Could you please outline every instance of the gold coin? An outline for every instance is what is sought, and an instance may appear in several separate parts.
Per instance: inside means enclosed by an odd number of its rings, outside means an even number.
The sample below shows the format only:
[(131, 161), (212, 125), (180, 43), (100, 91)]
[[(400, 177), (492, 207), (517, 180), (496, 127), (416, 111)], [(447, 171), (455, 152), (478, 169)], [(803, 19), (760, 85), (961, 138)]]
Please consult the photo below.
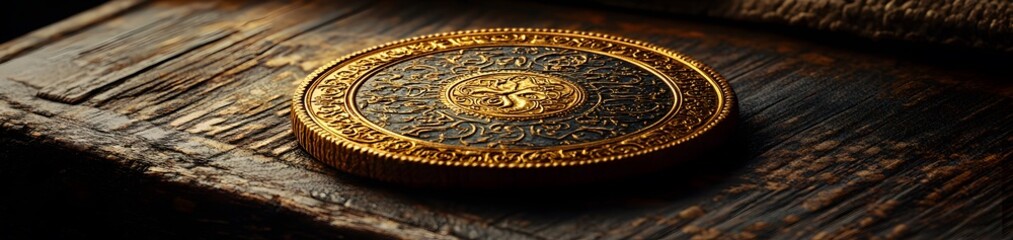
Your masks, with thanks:
[(734, 96), (727, 82), (710, 68), (676, 52), (641, 42), (603, 34), (551, 29), (485, 29), (431, 35), (401, 40), (375, 47), (340, 58), (310, 74), (295, 92), (292, 111), (293, 131), (302, 147), (319, 161), (350, 173), (390, 182), (420, 186), (455, 187), (549, 186), (610, 179), (658, 170), (700, 157), (701, 153), (718, 146), (731, 129), (736, 109)]

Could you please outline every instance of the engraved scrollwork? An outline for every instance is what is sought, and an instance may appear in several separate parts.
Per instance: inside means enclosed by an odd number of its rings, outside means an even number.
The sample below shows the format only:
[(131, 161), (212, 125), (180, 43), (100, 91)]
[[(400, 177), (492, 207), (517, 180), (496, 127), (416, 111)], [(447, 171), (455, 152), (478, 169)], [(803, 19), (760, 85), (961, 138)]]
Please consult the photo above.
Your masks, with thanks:
[(619, 59), (597, 54), (558, 48), (510, 46), (506, 47), (480, 47), (429, 54), (387, 66), (361, 82), (353, 97), (355, 108), (370, 122), (397, 134), (416, 139), (443, 144), (500, 148), (541, 147), (583, 143), (616, 137), (635, 132), (660, 120), (673, 106), (676, 97), (664, 80), (642, 68)]

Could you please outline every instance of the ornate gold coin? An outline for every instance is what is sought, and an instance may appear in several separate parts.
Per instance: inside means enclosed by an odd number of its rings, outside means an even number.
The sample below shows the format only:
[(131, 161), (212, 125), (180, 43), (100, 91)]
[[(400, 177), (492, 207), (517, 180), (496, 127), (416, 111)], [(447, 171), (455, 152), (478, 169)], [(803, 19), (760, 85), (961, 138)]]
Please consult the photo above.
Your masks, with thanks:
[(726, 81), (707, 66), (672, 51), (644, 43), (603, 34), (547, 29), (489, 29), (438, 34), (407, 39), (372, 48), (343, 57), (315, 71), (299, 86), (293, 99), (293, 130), (300, 144), (318, 160), (353, 174), (410, 185), (476, 187), (560, 185), (632, 175), (672, 166), (682, 161), (698, 158), (700, 153), (717, 146), (729, 131), (736, 109), (733, 95)]

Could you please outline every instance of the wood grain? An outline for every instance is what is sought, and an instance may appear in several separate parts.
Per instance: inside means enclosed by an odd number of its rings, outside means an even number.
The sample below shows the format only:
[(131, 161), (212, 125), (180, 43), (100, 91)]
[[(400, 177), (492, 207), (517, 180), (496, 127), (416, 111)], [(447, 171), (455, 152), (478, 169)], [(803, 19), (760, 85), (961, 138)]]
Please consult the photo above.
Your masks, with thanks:
[(1013, 4), (1005, 0), (949, 1), (917, 0), (816, 1), (743, 0), (683, 1), (638, 1), (594, 0), (602, 5), (681, 15), (700, 16), (739, 21), (785, 26), (840, 33), (878, 40), (899, 40), (909, 43), (931, 45), (935, 47), (954, 47), (977, 48), (993, 51), (1013, 52), (1013, 23), (1009, 16), (1013, 15)]
[(144, 1), (124, 0), (113, 1), (91, 10), (74, 16), (68, 19), (32, 32), (15, 40), (0, 45), (0, 62), (4, 62), (17, 55), (36, 48), (44, 44), (46, 44), (70, 34), (97, 24), (121, 13), (140, 5)]
[[(2, 55), (10, 59), (0, 65), (0, 119), (5, 148), (49, 149), (83, 156), (81, 162), (108, 163), (158, 183), (134, 188), (188, 187), (194, 191), (171, 191), (196, 205), (242, 204), (270, 208), (318, 225), (305, 236), (322, 237), (340, 235), (428, 239), (459, 238), (500, 239), (583, 239), (588, 238), (743, 239), (938, 238), (1003, 239), (1011, 221), (1001, 221), (1010, 192), (1007, 169), (1013, 144), (1013, 92), (1008, 81), (1009, 70), (995, 68), (995, 60), (957, 54), (924, 59), (863, 44), (829, 43), (824, 39), (656, 16), (532, 3), (494, 2), (241, 2), (163, 1), (141, 4), (104, 17), (73, 18), (52, 27), (52, 40), (32, 42), (23, 38), (3, 46), (33, 45)], [(327, 61), (372, 45), (423, 34), (489, 27), (542, 27), (597, 31), (643, 40), (680, 51), (714, 67), (729, 80), (740, 99), (741, 114), (738, 139), (710, 158), (636, 179), (569, 188), (478, 192), (402, 188), (349, 176), (317, 163), (296, 145), (288, 121), (289, 96), (300, 79)], [(92, 12), (110, 11), (120, 2), (112, 2)], [(268, 221), (248, 223), (283, 227)], [(4, 161), (33, 161), (22, 157)]]

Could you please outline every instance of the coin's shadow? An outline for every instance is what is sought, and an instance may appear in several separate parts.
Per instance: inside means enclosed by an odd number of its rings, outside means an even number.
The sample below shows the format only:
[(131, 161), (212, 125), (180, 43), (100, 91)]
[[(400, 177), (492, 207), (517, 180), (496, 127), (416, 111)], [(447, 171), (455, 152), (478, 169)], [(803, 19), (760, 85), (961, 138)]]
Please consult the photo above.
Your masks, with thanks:
[(429, 200), (443, 204), (450, 203), (456, 205), (470, 205), (476, 207), (499, 207), (548, 209), (561, 210), (572, 208), (623, 206), (627, 205), (632, 201), (675, 201), (693, 196), (699, 193), (714, 191), (716, 187), (724, 185), (745, 165), (748, 159), (747, 143), (741, 131), (736, 131), (725, 143), (696, 159), (678, 164), (675, 166), (652, 173), (613, 181), (558, 187), (514, 189), (435, 189), (415, 188), (386, 184), (377, 187), (411, 198), (421, 200)]

